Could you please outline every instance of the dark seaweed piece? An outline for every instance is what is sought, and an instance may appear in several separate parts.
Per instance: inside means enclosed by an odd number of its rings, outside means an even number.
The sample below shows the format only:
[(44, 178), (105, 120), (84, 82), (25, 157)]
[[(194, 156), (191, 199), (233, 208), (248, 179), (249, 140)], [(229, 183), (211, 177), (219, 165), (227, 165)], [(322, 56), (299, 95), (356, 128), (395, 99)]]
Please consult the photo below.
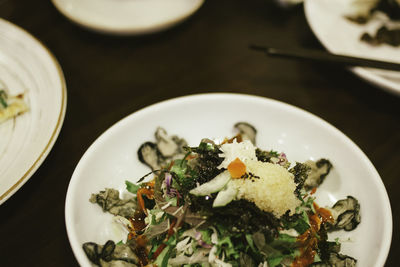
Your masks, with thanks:
[(197, 174), (197, 178), (196, 182), (200, 184), (206, 183), (222, 172), (223, 169), (216, 168), (222, 163), (223, 159), (219, 156), (222, 152), (215, 143), (209, 140), (205, 140), (203, 139), (198, 147), (188, 148), (193, 152), (197, 154), (197, 158), (193, 160), (191, 164), (195, 165), (192, 167)]
[(195, 197), (191, 199), (191, 208), (193, 207), (202, 214), (207, 216), (207, 221), (211, 224), (217, 223), (226, 227), (230, 232), (235, 233), (241, 232), (252, 233), (259, 231), (263, 233), (271, 240), (278, 235), (277, 229), (280, 225), (280, 221), (271, 213), (262, 211), (253, 203), (243, 199), (231, 202), (226, 206), (217, 208), (213, 208), (212, 205), (213, 200), (206, 197)]
[(279, 154), (275, 151), (264, 151), (258, 148), (256, 148), (256, 156), (258, 161), (267, 162), (271, 162), (271, 158), (275, 157), (279, 157)]
[(318, 242), (318, 254), (320, 257), (322, 262), (328, 262), (331, 253), (339, 253), (341, 248), (341, 244), (337, 242), (332, 242), (327, 240), (328, 238), (328, 233), (324, 223), (318, 232), (319, 237)]
[(213, 209), (212, 205), (217, 193), (212, 193), (212, 194), (205, 196), (197, 196), (190, 194), (187, 195), (187, 199), (190, 205), (190, 210), (196, 213), (197, 212), (201, 213), (205, 216), (209, 216), (213, 214)]
[(300, 196), (300, 191), (303, 187), (305, 182), (308, 177), (308, 174), (311, 168), (307, 165), (302, 163), (296, 162), (296, 165), (290, 169), (288, 171), (294, 175), (294, 181), (297, 185), (295, 192), (295, 193), (299, 198)]

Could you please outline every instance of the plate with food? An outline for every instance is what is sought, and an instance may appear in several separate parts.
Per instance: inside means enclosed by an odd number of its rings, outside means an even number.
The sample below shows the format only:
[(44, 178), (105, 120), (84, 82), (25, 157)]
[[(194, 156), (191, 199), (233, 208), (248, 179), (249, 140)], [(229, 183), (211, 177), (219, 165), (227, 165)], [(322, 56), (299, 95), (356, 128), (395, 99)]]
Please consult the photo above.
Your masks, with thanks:
[(55, 58), (45, 46), (23, 29), (1, 18), (0, 23), (0, 147), (0, 204), (4, 202), (22, 186), (32, 175), (41, 164), (51, 149), (57, 137), (63, 122), (66, 106), (66, 87), (62, 71)]
[(172, 99), (148, 107), (134, 113), (113, 125), (92, 144), (80, 160), (71, 178), (66, 197), (65, 215), (68, 237), (75, 256), (81, 266), (108, 266), (112, 264), (127, 266), (223, 266), (329, 266), (336, 264), (351, 266), (384, 266), (391, 242), (392, 228), (391, 208), (385, 188), (379, 175), (364, 153), (346, 136), (327, 122), (299, 108), (267, 98), (238, 94), (200, 94)]
[(51, 0), (56, 8), (66, 17), (79, 25), (98, 32), (121, 35), (136, 35), (152, 33), (167, 29), (185, 20), (198, 10), (205, 0), (105, 0)]
[[(335, 1), (323, 0), (305, 0), (304, 5), (305, 15), (312, 30), (316, 36), (329, 52), (345, 55), (374, 59), (396, 63), (400, 63), (400, 2), (396, 0), (374, 0), (370, 1), (356, 0), (339, 0)], [(395, 71), (383, 70), (361, 67), (353, 67), (349, 69), (361, 78), (394, 94), (400, 95), (400, 73)]]

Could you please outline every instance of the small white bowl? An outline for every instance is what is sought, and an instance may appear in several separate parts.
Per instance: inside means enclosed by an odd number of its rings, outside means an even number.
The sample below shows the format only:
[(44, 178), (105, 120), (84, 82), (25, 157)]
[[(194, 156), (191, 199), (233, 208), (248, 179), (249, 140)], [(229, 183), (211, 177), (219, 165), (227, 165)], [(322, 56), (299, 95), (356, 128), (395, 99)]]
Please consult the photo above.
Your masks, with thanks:
[(140, 110), (118, 122), (98, 138), (85, 153), (74, 171), (67, 193), (65, 210), (67, 233), (74, 253), (81, 266), (91, 266), (82, 249), (82, 243), (91, 241), (101, 243), (111, 239), (118, 243), (123, 237), (113, 229), (111, 222), (112, 216), (103, 212), (98, 206), (89, 202), (90, 195), (106, 188), (115, 188), (124, 193), (126, 180), (135, 181), (150, 170), (137, 159), (137, 150), (143, 142), (154, 140), (154, 131), (159, 126), (164, 127), (169, 134), (175, 134), (186, 139), (190, 145), (198, 145), (201, 139), (205, 137), (221, 140), (234, 135), (233, 124), (240, 121), (247, 121), (258, 129), (257, 146), (263, 149), (272, 149), (285, 152), (290, 162), (303, 161), (309, 159), (328, 158), (335, 167), (317, 191), (317, 201), (321, 206), (332, 205), (339, 199), (352, 195), (359, 200), (361, 207), (361, 222), (355, 230), (350, 232), (340, 231), (330, 235), (330, 241), (337, 237), (343, 240), (341, 252), (358, 259), (358, 266), (383, 266), (389, 251), (392, 233), (392, 218), (389, 200), (380, 176), (366, 156), (353, 142), (336, 128), (319, 118), (305, 111), (290, 105), (266, 98), (237, 94), (204, 94), (177, 98), (159, 103)]
[(56, 8), (67, 18), (79, 25), (92, 30), (104, 33), (120, 35), (137, 35), (157, 32), (173, 26), (185, 20), (200, 8), (205, 0), (51, 0)]

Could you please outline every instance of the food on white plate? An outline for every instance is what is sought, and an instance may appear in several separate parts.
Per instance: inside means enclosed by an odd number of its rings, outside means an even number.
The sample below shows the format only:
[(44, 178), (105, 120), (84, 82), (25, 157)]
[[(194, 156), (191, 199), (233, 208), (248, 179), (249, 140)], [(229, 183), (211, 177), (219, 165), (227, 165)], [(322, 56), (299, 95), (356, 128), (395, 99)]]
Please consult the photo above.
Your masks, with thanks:
[(372, 20), (376, 20), (380, 21), (380, 26), (373, 32), (364, 32), (359, 39), (371, 45), (376, 46), (383, 44), (391, 45), (395, 47), (400, 46), (400, 0), (354, 0), (350, 3), (348, 14), (345, 16), (352, 21), (362, 24), (365, 24)]
[(103, 211), (113, 214), (115, 221), (126, 233), (124, 240), (110, 240), (103, 244), (89, 242), (83, 243), (83, 250), (92, 263), (99, 266), (239, 266), (355, 266), (357, 260), (341, 253), (339, 240), (329, 240), (329, 233), (337, 230), (352, 231), (360, 222), (360, 206), (356, 198), (352, 196), (339, 200), (331, 207), (319, 207), (314, 196), (315, 191), (328, 176), (333, 164), (327, 159), (290, 164), (285, 153), (255, 147), (257, 129), (248, 123), (238, 123), (234, 126), (238, 131), (237, 135), (218, 144), (209, 139), (202, 139), (198, 147), (189, 147), (183, 139), (176, 136), (169, 136), (163, 128), (157, 128), (155, 136), (157, 141), (144, 143), (138, 150), (139, 160), (153, 170), (135, 183), (126, 181), (126, 190), (132, 194), (127, 198), (121, 198), (119, 191), (109, 188), (91, 196), (90, 201), (99, 204)]
[(28, 110), (28, 106), (24, 100), (24, 96), (23, 94), (19, 94), (14, 96), (9, 95), (6, 91), (5, 89), (0, 89), (0, 123), (1, 123), (7, 120), (15, 117), (27, 111)]

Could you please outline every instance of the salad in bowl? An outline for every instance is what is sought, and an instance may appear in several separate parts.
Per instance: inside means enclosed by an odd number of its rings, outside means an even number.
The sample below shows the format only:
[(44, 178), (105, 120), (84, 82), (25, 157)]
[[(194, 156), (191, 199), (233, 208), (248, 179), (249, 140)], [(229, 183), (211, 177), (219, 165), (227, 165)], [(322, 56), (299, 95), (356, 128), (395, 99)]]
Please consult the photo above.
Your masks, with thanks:
[(181, 137), (171, 136), (161, 127), (156, 129), (155, 140), (143, 143), (137, 150), (139, 160), (149, 167), (149, 172), (135, 182), (125, 181), (127, 194), (121, 195), (117, 189), (107, 188), (88, 196), (90, 202), (100, 207), (95, 207), (113, 215), (114, 224), (126, 233), (122, 240), (109, 240), (104, 243), (88, 242), (82, 243), (82, 249), (93, 264), (100, 266), (292, 266), (355, 266), (358, 260), (341, 252), (341, 240), (330, 238), (330, 233), (337, 231), (353, 231), (361, 221), (360, 205), (356, 196), (347, 196), (329, 207), (319, 207), (315, 194), (321, 184), (327, 179), (333, 166), (329, 159), (308, 160), (304, 162), (291, 162), (284, 152), (257, 147), (256, 142), (257, 129), (249, 123), (239, 122), (234, 125), (237, 134), (220, 142), (206, 138), (199, 140), (198, 146), (192, 147)]

